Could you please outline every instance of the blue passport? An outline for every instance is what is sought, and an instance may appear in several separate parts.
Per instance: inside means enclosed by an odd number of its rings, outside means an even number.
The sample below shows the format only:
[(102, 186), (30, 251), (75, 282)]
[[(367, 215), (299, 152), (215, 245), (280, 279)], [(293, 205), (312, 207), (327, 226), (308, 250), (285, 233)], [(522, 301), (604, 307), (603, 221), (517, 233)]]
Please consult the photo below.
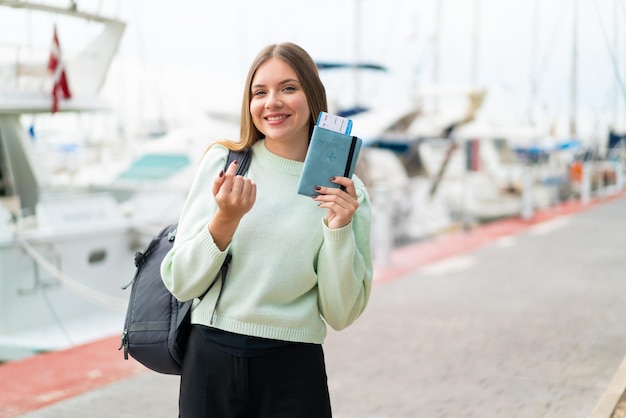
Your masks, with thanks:
[(314, 128), (308, 150), (306, 155), (297, 193), (306, 196), (313, 196), (319, 194), (313, 189), (317, 186), (340, 188), (339, 184), (332, 183), (329, 177), (338, 176), (352, 178), (362, 143), (360, 138), (329, 130), (316, 125)]

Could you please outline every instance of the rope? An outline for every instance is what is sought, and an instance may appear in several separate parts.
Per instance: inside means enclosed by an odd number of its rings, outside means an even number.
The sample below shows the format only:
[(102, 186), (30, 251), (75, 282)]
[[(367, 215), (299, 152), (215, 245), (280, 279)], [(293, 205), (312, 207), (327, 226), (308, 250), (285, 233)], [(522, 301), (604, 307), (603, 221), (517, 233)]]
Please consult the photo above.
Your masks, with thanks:
[[(552, 26), (552, 30), (548, 39), (549, 39), (547, 47), (539, 61), (533, 74), (532, 75), (533, 82), (535, 85), (535, 95), (538, 95), (544, 80), (543, 76), (546, 75), (551, 59), (555, 56), (554, 49), (556, 46), (556, 42), (557, 36), (564, 26), (564, 16), (561, 16), (557, 21), (555, 25)], [(561, 4), (560, 10), (567, 10), (567, 0), (564, 0)]]
[(65, 337), (70, 346), (76, 346), (69, 332), (65, 326), (53, 304), (49, 297), (46, 287), (42, 287), (42, 294), (43, 298), (57, 325), (62, 333)]
[(605, 44), (608, 53), (611, 60), (613, 71), (614, 69), (614, 74), (617, 81), (622, 94), (626, 101), (626, 88), (621, 78), (619, 68), (619, 64), (612, 48), (603, 24), (601, 15), (598, 7), (597, 0), (594, 3), (596, 13)]
[(17, 236), (16, 238), (26, 253), (37, 262), (37, 264), (62, 283), (69, 288), (85, 298), (94, 302), (105, 308), (115, 311), (125, 311), (129, 301), (107, 295), (88, 287), (73, 279), (60, 270), (48, 261), (32, 246), (21, 236)]

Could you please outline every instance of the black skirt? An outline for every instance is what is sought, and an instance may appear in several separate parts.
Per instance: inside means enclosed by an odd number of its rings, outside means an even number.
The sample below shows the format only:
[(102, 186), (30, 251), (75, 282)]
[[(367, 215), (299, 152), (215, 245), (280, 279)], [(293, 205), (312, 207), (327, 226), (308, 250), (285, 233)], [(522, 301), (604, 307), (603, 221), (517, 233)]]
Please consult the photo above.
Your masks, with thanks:
[(216, 344), (213, 338), (207, 335), (205, 327), (194, 325), (191, 330), (182, 370), (179, 401), (180, 418), (328, 418), (332, 417), (323, 350), (321, 345), (269, 341), (253, 339), (250, 346), (237, 355), (237, 347), (225, 350), (223, 344)]

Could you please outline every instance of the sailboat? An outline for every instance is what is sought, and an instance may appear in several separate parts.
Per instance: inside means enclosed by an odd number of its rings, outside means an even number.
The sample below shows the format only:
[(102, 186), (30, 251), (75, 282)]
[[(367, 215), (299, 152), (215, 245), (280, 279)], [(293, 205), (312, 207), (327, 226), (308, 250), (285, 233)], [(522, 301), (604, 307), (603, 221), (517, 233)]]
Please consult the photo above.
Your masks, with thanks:
[[(11, 8), (18, 12), (47, 16), (62, 30), (61, 19), (75, 19), (97, 25), (99, 32), (75, 57), (62, 56), (55, 27), (50, 23), (50, 32), (54, 34), (53, 49), (34, 56), (27, 62), (20, 53), (11, 54), (12, 61), (0, 64), (3, 81), (0, 88), (0, 361), (21, 358), (38, 352), (61, 349), (118, 333), (122, 324), (128, 297), (120, 288), (133, 277), (133, 254), (148, 239), (133, 227), (112, 195), (105, 193), (56, 192), (50, 188), (42, 168), (43, 164), (34, 151), (26, 128), (22, 125), (23, 115), (39, 115), (57, 112), (85, 112), (106, 109), (109, 105), (97, 95), (127, 26), (122, 21), (83, 11), (74, 6), (67, 8), (23, 1), (3, 1), (0, 8)], [(59, 68), (64, 72), (69, 89), (60, 88)], [(57, 67), (49, 69), (52, 54)], [(15, 47), (17, 52), (24, 46), (17, 43)]]

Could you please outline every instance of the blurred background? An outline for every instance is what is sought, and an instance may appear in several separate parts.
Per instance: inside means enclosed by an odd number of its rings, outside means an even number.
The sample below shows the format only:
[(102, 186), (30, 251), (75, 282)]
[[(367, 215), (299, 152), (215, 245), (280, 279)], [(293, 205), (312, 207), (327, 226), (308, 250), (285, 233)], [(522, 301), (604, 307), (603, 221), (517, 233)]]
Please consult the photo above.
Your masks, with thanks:
[[(19, 126), (11, 128), (24, 134), (35, 160), (26, 163), (39, 173), (16, 176), (32, 179), (13, 188), (21, 200), (20, 209), (34, 213), (39, 196), (26, 190), (58, 191), (62, 190), (111, 192), (132, 220), (161, 225), (175, 221), (201, 155), (209, 144), (221, 138), (237, 139), (244, 79), (252, 59), (267, 44), (289, 41), (303, 46), (317, 63), (329, 98), (329, 111), (354, 119), (353, 133), (365, 141), (356, 172), (370, 189), (374, 203), (385, 204), (394, 244), (426, 238), (460, 224), (465, 226), (513, 215), (531, 216), (533, 210), (623, 187), (626, 152), (626, 3), (622, 0), (419, 0), (321, 0), (308, 7), (284, 0), (214, 3), (197, 0), (166, 1), (162, 0), (94, 1), (49, 0), (32, 2), (0, 0), (0, 113), (19, 115)], [(73, 97), (59, 97), (59, 112), (53, 111), (51, 91), (56, 82), (49, 63), (54, 33), (59, 41), (62, 68)]]
[[(317, 60), (344, 63), (364, 62), (383, 66), (387, 71), (361, 71), (357, 79), (350, 69), (328, 71), (323, 74), (332, 103), (338, 107), (416, 97), (419, 87), (435, 84), (485, 87), (486, 95), (481, 110), (491, 117), (549, 127), (559, 135), (569, 135), (571, 120), (577, 121), (576, 134), (585, 138), (604, 135), (610, 126), (622, 131), (626, 125), (624, 77), (626, 71), (625, 4), (618, 0), (555, 0), (551, 2), (507, 0), (362, 0), (318, 1), (312, 6), (297, 5), (285, 0), (264, 2), (238, 1), (216, 3), (188, 0), (173, 2), (161, 0), (91, 0), (78, 3), (78, 8), (116, 17), (127, 23), (127, 28), (101, 93), (110, 101), (116, 127), (129, 135), (158, 128), (181, 126), (212, 111), (238, 111), (243, 81), (249, 64), (257, 52), (268, 43), (291, 41), (300, 44)], [(31, 47), (49, 49), (53, 28), (48, 20), (3, 7), (0, 11), (1, 43), (27, 33)], [(58, 34), (65, 57), (75, 53), (92, 28), (58, 17)], [(51, 1), (52, 5), (70, 5), (68, 1)]]

